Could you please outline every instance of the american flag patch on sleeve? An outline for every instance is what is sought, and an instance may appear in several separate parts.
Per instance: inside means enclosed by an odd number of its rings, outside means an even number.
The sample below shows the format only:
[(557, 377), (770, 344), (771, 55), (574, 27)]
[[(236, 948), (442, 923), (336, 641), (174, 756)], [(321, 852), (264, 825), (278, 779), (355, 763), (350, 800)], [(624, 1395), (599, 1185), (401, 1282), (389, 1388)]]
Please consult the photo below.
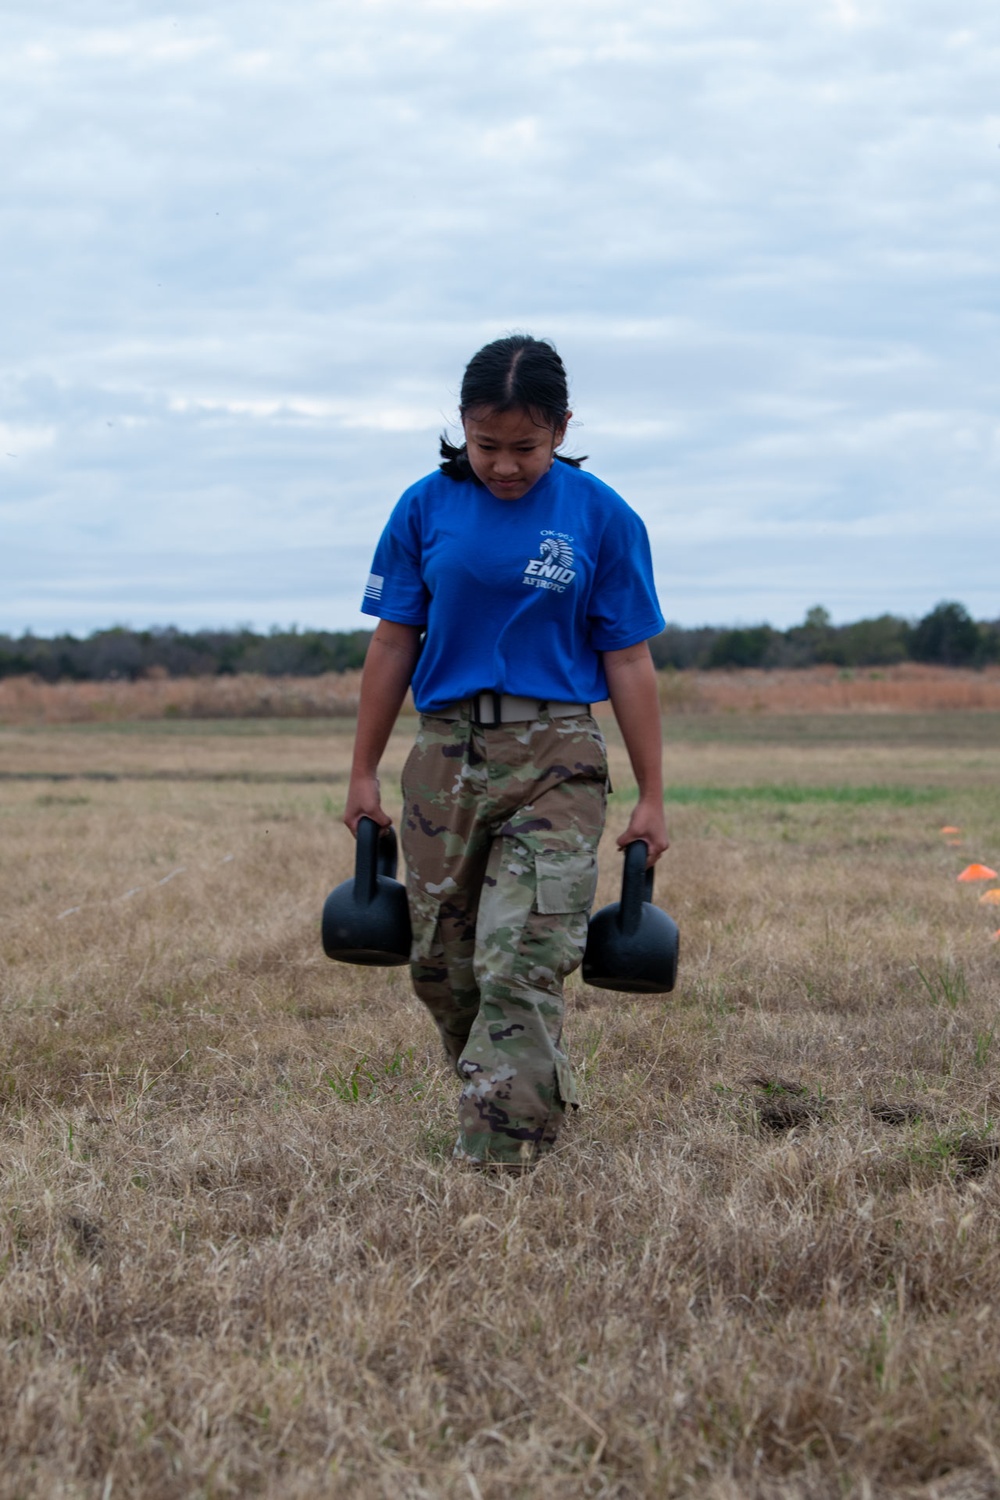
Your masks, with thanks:
[(384, 581), (384, 577), (379, 575), (370, 574), (368, 580), (365, 590), (365, 598), (372, 601), (379, 601), (381, 597)]

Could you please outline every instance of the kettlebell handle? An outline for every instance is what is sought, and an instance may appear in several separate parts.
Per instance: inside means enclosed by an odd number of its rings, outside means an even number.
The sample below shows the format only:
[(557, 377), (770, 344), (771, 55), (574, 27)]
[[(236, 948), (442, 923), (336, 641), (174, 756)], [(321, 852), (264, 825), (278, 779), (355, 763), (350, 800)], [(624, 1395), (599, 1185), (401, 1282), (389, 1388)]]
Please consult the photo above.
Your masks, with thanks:
[(628, 844), (625, 849), (621, 902), (619, 908), (619, 927), (624, 936), (633, 936), (639, 929), (643, 902), (651, 902), (653, 893), (654, 867), (647, 869), (648, 847), (645, 841), (640, 839)]
[(370, 905), (376, 898), (378, 876), (395, 878), (397, 864), (397, 845), (395, 832), (391, 826), (383, 832), (374, 819), (364, 816), (358, 821), (354, 893), (354, 902), (364, 906)]

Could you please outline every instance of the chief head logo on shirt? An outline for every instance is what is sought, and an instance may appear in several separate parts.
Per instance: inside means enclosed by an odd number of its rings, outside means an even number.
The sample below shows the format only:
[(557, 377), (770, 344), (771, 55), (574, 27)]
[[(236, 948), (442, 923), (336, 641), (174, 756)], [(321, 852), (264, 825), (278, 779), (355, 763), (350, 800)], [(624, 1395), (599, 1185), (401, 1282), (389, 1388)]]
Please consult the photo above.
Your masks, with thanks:
[(542, 532), (538, 556), (527, 563), (522, 582), (527, 586), (561, 592), (575, 579), (576, 574), (572, 567), (574, 556), (570, 537), (552, 532)]

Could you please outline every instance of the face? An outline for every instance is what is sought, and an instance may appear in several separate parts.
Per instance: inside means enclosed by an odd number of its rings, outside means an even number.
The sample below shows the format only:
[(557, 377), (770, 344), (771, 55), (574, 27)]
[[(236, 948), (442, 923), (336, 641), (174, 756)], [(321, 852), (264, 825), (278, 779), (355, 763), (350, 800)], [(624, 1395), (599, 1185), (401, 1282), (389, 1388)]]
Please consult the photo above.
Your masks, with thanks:
[(567, 413), (565, 421), (555, 430), (536, 422), (530, 412), (521, 409), (501, 413), (489, 408), (473, 408), (463, 420), (469, 462), (476, 476), (495, 497), (501, 499), (517, 499), (524, 495), (551, 467), (556, 449), (563, 440), (571, 413)]

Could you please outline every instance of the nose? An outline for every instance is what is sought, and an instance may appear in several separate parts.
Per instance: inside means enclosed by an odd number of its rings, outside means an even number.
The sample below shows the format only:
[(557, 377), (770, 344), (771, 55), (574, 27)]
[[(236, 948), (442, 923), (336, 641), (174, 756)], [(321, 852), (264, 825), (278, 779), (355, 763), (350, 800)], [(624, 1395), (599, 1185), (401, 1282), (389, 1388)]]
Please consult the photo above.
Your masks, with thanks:
[(517, 473), (518, 467), (517, 460), (515, 455), (499, 453), (496, 458), (494, 464), (494, 470), (498, 475), (513, 475)]

